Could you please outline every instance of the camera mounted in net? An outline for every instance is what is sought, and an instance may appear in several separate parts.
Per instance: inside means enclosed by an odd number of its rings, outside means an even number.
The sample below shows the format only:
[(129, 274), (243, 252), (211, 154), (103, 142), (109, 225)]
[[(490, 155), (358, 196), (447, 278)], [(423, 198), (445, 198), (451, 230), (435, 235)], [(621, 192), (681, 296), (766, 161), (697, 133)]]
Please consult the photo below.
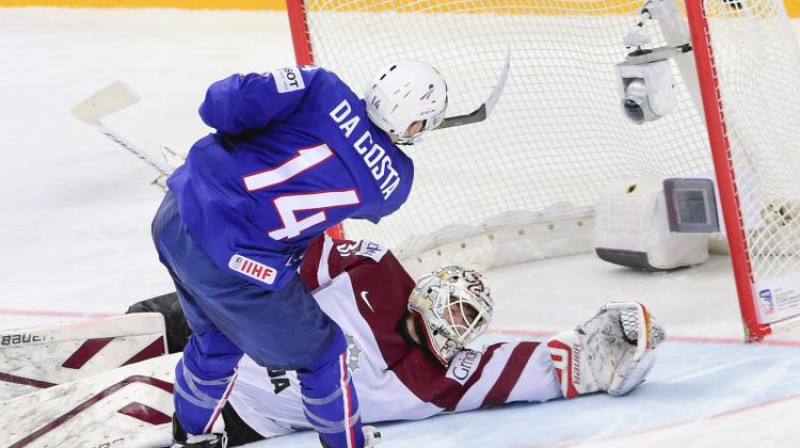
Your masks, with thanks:
[(676, 106), (676, 96), (671, 65), (669, 60), (671, 56), (681, 50), (671, 47), (661, 47), (653, 49), (638, 49), (628, 54), (624, 62), (615, 65), (615, 70), (617, 77), (622, 109), (628, 119), (637, 125), (656, 120), (670, 113)]

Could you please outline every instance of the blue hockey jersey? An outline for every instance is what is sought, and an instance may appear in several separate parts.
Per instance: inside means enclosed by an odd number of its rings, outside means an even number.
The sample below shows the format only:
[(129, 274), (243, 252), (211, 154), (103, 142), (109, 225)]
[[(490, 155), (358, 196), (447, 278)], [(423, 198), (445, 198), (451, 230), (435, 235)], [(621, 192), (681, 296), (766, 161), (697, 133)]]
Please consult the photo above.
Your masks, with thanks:
[(235, 75), (211, 85), (199, 111), (204, 122), (217, 131), (201, 139), (192, 147), (185, 162), (167, 181), (178, 202), (180, 215), (192, 235), (218, 265), (268, 289), (280, 289), (293, 275), (309, 243), (322, 232), (348, 218), (368, 219), (374, 223), (398, 209), (408, 197), (413, 178), (413, 164), (409, 157), (393, 144), (387, 135), (368, 120), (365, 103), (332, 72), (313, 66), (283, 68), (264, 74)]

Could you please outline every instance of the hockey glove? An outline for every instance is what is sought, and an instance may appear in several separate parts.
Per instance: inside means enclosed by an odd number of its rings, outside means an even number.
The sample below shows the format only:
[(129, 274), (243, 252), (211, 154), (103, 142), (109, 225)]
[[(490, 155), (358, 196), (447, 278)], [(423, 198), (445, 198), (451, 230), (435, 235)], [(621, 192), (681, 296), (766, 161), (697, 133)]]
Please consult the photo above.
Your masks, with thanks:
[(624, 395), (640, 384), (654, 363), (653, 349), (665, 339), (664, 331), (642, 304), (631, 302), (627, 303), (610, 303), (603, 306), (595, 316), (574, 330), (557, 334), (548, 341), (551, 358), (565, 398), (572, 398), (579, 395), (601, 391), (605, 391), (612, 395)]

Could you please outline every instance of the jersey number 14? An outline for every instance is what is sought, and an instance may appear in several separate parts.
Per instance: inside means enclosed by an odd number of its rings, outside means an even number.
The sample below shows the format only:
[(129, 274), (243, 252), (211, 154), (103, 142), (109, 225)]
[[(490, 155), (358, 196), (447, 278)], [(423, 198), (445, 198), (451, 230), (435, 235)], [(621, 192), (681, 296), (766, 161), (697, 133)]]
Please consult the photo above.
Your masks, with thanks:
[[(355, 189), (337, 191), (324, 191), (312, 193), (306, 193), (288, 194), (277, 197), (272, 201), (284, 226), (270, 231), (267, 235), (276, 240), (287, 239), (299, 236), (305, 230), (311, 227), (324, 222), (328, 219), (325, 209), (359, 204), (360, 200)], [(297, 155), (278, 166), (270, 169), (243, 176), (243, 181), (249, 193), (265, 189), (282, 183), (321, 164), (334, 154), (325, 143), (318, 146), (298, 150)], [(301, 219), (297, 218), (296, 211), (319, 210), (319, 211)]]

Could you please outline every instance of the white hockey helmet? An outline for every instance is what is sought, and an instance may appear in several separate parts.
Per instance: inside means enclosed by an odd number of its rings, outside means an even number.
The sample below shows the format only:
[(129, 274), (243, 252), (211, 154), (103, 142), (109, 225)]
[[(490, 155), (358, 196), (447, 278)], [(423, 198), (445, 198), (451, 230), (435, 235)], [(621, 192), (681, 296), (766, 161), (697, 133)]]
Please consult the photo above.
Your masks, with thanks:
[[(397, 138), (397, 143), (406, 144), (414, 143), (426, 131), (435, 129), (443, 122), (448, 102), (446, 83), (438, 71), (429, 64), (414, 60), (404, 60), (393, 63), (381, 70), (364, 92), (369, 119), (382, 130)], [(404, 135), (409, 126), (418, 120), (423, 123), (421, 131), (411, 136)]]
[(493, 309), (493, 301), (490, 294), (490, 289), (486, 286), (480, 273), (455, 266), (445, 266), (419, 279), (409, 298), (408, 308), (421, 322), (426, 342), (431, 351), (443, 365), (447, 365), (457, 352), (483, 333), (492, 319)]

